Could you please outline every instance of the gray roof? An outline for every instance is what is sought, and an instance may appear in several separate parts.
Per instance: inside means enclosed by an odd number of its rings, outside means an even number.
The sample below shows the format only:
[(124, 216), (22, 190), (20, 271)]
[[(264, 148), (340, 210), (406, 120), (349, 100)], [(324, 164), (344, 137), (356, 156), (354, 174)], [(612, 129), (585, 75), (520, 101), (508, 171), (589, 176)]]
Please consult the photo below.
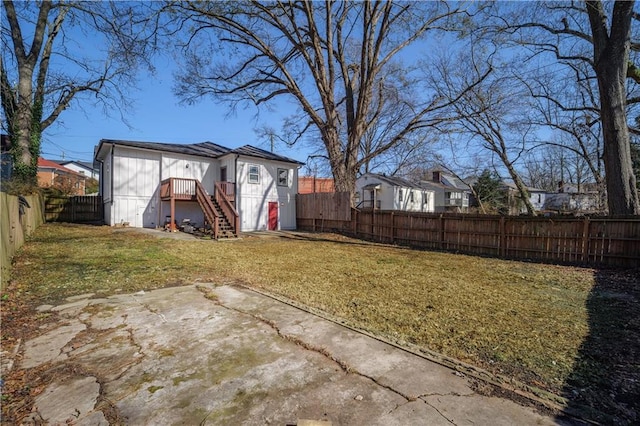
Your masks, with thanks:
[(69, 161), (51, 160), (63, 166), (73, 163), (80, 165), (88, 169), (93, 170), (98, 169), (94, 167), (92, 162), (81, 161), (77, 161), (73, 160)]
[(278, 155), (268, 151), (249, 145), (245, 145), (241, 147), (231, 150), (231, 152), (241, 155), (259, 158), (270, 160), (287, 162), (301, 164), (305, 164), (298, 161), (284, 156)]
[[(502, 185), (512, 190), (517, 190), (517, 186), (512, 182), (502, 182)], [(545, 191), (545, 190), (533, 187), (525, 186), (526, 190), (530, 192), (539, 192), (544, 193), (548, 191)]]
[(99, 153), (103, 145), (107, 144), (159, 151), (213, 158), (218, 158), (227, 154), (237, 154), (257, 158), (291, 163), (304, 164), (304, 163), (257, 148), (250, 145), (246, 145), (240, 148), (232, 149), (208, 141), (192, 144), (176, 144), (170, 143), (148, 142), (102, 139), (95, 153)]
[(381, 175), (383, 174), (367, 173), (362, 176), (368, 176), (376, 178), (393, 186), (398, 186), (412, 188), (421, 189), (421, 187), (415, 183), (400, 177)]

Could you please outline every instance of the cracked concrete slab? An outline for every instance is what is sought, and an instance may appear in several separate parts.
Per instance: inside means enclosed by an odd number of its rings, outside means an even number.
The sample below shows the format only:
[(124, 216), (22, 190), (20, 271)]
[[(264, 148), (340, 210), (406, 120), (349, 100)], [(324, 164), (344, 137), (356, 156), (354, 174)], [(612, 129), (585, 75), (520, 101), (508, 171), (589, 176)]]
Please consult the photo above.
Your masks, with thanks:
[[(21, 368), (31, 368), (49, 361), (50, 371), (61, 372), (40, 397), (36, 414), (53, 416), (44, 401), (51, 406), (78, 407), (86, 424), (134, 424), (138, 425), (173, 424), (295, 424), (307, 421), (338, 425), (382, 424), (389, 425), (434, 424), (554, 424), (554, 419), (506, 400), (482, 397), (474, 392), (467, 381), (446, 368), (415, 355), (250, 290), (226, 286), (198, 285), (163, 289), (98, 299), (71, 300), (72, 309), (57, 309), (64, 322), (25, 343), (25, 355)], [(93, 386), (84, 392), (60, 392), (75, 380), (86, 380), (77, 387)], [(36, 358), (37, 349), (43, 349), (48, 356)], [(81, 371), (85, 379), (77, 378), (77, 371)]]
[(101, 412), (94, 412), (100, 386), (94, 377), (84, 377), (80, 376), (71, 378), (63, 383), (54, 383), (49, 386), (39, 395), (35, 399), (35, 409), (41, 419), (48, 424), (67, 424), (71, 422), (77, 425), (85, 424), (102, 425), (109, 425)]
[(24, 355), (21, 365), (24, 368), (33, 368), (48, 362), (57, 361), (61, 361), (68, 356), (61, 351), (75, 336), (79, 332), (84, 330), (86, 326), (78, 321), (71, 321), (70, 323), (51, 330), (40, 336), (25, 342)]

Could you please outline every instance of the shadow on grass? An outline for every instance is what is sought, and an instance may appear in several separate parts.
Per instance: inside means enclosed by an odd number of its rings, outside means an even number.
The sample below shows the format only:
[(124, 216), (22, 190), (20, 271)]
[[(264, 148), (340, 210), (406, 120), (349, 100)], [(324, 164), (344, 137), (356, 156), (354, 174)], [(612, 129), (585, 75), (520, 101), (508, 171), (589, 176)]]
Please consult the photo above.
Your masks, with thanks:
[[(386, 244), (375, 241), (363, 239), (362, 237), (354, 236), (343, 232), (328, 230), (329, 231), (319, 233), (308, 231), (281, 232), (276, 236), (282, 239), (319, 242), (325, 242), (355, 246), (364, 246), (368, 247), (377, 244)], [(334, 236), (331, 238), (323, 237), (327, 234)]]
[(606, 424), (640, 424), (640, 269), (623, 271), (601, 270), (596, 272), (595, 284), (587, 300), (587, 306), (589, 318), (589, 334), (580, 347), (573, 371), (565, 385), (564, 395), (569, 401), (568, 412), (577, 414), (586, 419)]

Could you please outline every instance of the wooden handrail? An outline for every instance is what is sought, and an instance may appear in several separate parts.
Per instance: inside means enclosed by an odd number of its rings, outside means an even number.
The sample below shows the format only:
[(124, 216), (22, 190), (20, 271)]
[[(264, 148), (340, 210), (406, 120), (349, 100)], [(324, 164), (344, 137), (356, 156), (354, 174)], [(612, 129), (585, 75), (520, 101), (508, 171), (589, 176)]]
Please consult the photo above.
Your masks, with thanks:
[(235, 182), (219, 181), (217, 184), (222, 192), (223, 192), (228, 199), (232, 204), (235, 200)]
[(219, 230), (219, 216), (208, 194), (201, 183), (197, 180), (193, 180), (195, 181), (196, 196), (199, 203), (202, 208), (206, 218), (210, 223), (212, 227), (213, 233), (213, 238), (216, 239), (218, 238)]
[[(173, 206), (174, 200), (194, 200), (198, 202), (204, 214), (205, 218), (211, 225), (214, 239), (218, 238), (220, 231), (220, 215), (213, 204), (211, 198), (200, 181), (196, 179), (176, 178), (169, 178), (161, 181), (160, 193), (161, 199), (171, 199)], [(214, 197), (221, 209), (222, 213), (233, 227), (234, 236), (238, 236), (240, 223), (239, 222), (239, 215), (233, 204), (235, 200), (235, 184), (231, 182), (216, 182), (214, 189)], [(173, 226), (173, 209), (172, 211), (172, 228)]]
[[(229, 184), (233, 185), (233, 183), (225, 182), (216, 182), (215, 187), (214, 196), (216, 201), (219, 205), (223, 213), (229, 222), (232, 223), (234, 235), (237, 237), (239, 232), (239, 215), (228, 196), (227, 192), (229, 189)], [(235, 190), (233, 189), (232, 193), (235, 193)]]

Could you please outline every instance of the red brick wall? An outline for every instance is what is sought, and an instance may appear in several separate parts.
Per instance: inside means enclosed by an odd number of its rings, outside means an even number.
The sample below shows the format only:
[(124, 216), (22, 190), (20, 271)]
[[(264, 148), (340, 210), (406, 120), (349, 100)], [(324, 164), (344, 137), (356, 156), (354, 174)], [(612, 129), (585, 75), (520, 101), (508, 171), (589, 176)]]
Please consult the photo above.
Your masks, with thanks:
[(335, 192), (334, 184), (334, 180), (331, 178), (317, 178), (310, 176), (302, 176), (298, 178), (298, 193), (303, 194), (323, 192)]

